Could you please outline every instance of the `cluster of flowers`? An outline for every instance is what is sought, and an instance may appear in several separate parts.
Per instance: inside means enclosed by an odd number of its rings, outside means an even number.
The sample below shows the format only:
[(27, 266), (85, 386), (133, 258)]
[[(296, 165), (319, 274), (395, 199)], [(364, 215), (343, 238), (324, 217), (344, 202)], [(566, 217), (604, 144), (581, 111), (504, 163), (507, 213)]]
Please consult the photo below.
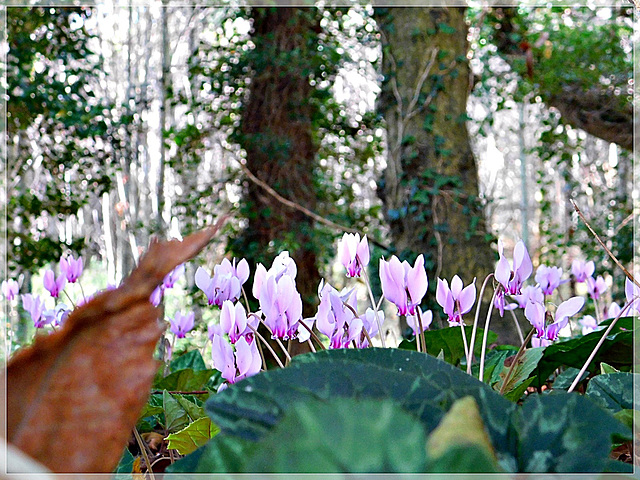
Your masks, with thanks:
[[(209, 304), (220, 308), (220, 321), (208, 326), (208, 335), (212, 343), (212, 362), (227, 382), (221, 388), (259, 372), (264, 362), (257, 340), (262, 340), (267, 348), (271, 348), (258, 332), (259, 323), (263, 323), (281, 347), (281, 340), (293, 340), (311, 343), (314, 328), (328, 338), (329, 348), (365, 348), (371, 346), (373, 337), (379, 336), (384, 346), (384, 315), (373, 297), (366, 275), (370, 254), (366, 236), (360, 238), (359, 234), (345, 234), (338, 246), (338, 257), (345, 268), (347, 277), (363, 279), (369, 290), (371, 306), (359, 314), (355, 287), (339, 291), (323, 280), (318, 287), (319, 304), (316, 315), (310, 318), (302, 318), (302, 298), (296, 288), (297, 266), (287, 251), (279, 253), (268, 270), (262, 263), (257, 266), (251, 290), (260, 307), (257, 312), (248, 312), (239, 300), (246, 296), (243, 285), (249, 280), (250, 270), (246, 260), (226, 259), (214, 267), (212, 276), (201, 266), (195, 273), (195, 284), (205, 294)], [(553, 314), (547, 311), (546, 297), (552, 295), (560, 285), (570, 280), (562, 279), (563, 271), (560, 267), (540, 265), (535, 274), (536, 285), (523, 286), (533, 273), (533, 265), (524, 243), (519, 241), (514, 248), (512, 264), (505, 256), (503, 243), (498, 241), (499, 260), (493, 276), (497, 282), (493, 305), (503, 317), (505, 310), (523, 309), (524, 315), (535, 329), (532, 346), (545, 346), (558, 339), (559, 333), (584, 306), (585, 298), (576, 296), (560, 303)], [(383, 297), (396, 306), (399, 315), (403, 315), (417, 336), (430, 327), (434, 312), (419, 309), (429, 285), (422, 255), (418, 255), (413, 265), (394, 256), (388, 260), (380, 259), (379, 271)], [(464, 326), (463, 316), (471, 311), (476, 301), (476, 279), (466, 286), (457, 274), (450, 280), (437, 278), (436, 300), (447, 317), (450, 326)], [(22, 295), (23, 306), (30, 314), (36, 327), (61, 324), (71, 310), (61, 302), (47, 311), (40, 296)], [(76, 283), (83, 270), (82, 258), (60, 259), (60, 274), (57, 278), (52, 269), (44, 273), (44, 285), (53, 298), (58, 298), (67, 283)], [(586, 283), (587, 290), (596, 303), (607, 287), (602, 275), (594, 279), (595, 263), (575, 260), (570, 270), (576, 283)], [(167, 290), (172, 288), (185, 271), (184, 265), (180, 265), (166, 276), (150, 297), (150, 302), (158, 306)], [(169, 321), (172, 334), (182, 339), (194, 326), (194, 313), (177, 313)], [(627, 279), (625, 291), (632, 308), (640, 311), (640, 289)], [(18, 291), (18, 284), (11, 279), (2, 283), (2, 290), (7, 299), (14, 300)], [(586, 315), (580, 322), (585, 334), (597, 328), (599, 321)], [(607, 319), (620, 315), (621, 307), (613, 302), (606, 311)], [(83, 296), (79, 303), (89, 300)]]

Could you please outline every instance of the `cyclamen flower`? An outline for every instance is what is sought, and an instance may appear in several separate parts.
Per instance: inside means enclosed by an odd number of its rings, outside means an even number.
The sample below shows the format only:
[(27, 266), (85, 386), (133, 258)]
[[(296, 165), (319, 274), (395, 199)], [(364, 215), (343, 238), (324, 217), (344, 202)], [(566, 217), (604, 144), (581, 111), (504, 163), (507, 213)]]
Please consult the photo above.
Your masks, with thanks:
[[(420, 309), (421, 320), (422, 324), (422, 330), (425, 331), (429, 328), (433, 320), (433, 314), (431, 310), (424, 312)], [(407, 315), (406, 320), (409, 327), (413, 330), (414, 336), (418, 336), (420, 332), (418, 320), (417, 315), (418, 312), (416, 310), (416, 315)]]
[(156, 307), (159, 305), (163, 297), (164, 293), (164, 287), (162, 284), (155, 288), (150, 297), (149, 301)]
[(184, 338), (189, 331), (193, 329), (194, 323), (194, 312), (191, 312), (186, 315), (182, 315), (180, 312), (176, 312), (174, 319), (169, 319), (170, 323), (170, 328), (171, 332), (175, 334), (177, 338)]
[(2, 292), (6, 299), (10, 302), (17, 296), (19, 291), (19, 287), (18, 282), (12, 279), (8, 279), (3, 281), (1, 286)]
[(343, 295), (330, 285), (321, 283), (319, 295), (321, 299), (316, 316), (316, 328), (330, 339), (330, 349), (348, 348), (349, 344), (352, 340), (359, 339), (362, 332), (363, 322), (355, 313), (357, 306), (356, 290), (352, 290)]
[(626, 278), (625, 285), (625, 294), (627, 303), (631, 303), (630, 309), (633, 309), (640, 314), (640, 288), (633, 282), (628, 278)]
[(380, 258), (380, 277), (383, 294), (386, 298), (397, 306), (399, 315), (414, 315), (416, 311), (416, 307), (420, 304), (428, 288), (428, 281), (424, 264), (424, 258), (421, 253), (417, 258), (412, 268), (407, 261), (401, 262), (394, 254), (388, 262)]
[(265, 317), (264, 322), (272, 332), (272, 337), (285, 339), (294, 338), (298, 330), (298, 323), (302, 317), (302, 302), (300, 294), (298, 293), (293, 279), (287, 275), (282, 275), (278, 281), (274, 275), (268, 275), (262, 284), (258, 298), (261, 310)]
[(253, 331), (257, 329), (259, 321), (255, 315), (251, 315), (248, 320), (246, 311), (242, 304), (238, 303), (234, 305), (230, 300), (223, 302), (220, 319), (220, 324), (221, 330), (229, 335), (229, 339), (231, 343), (236, 343), (241, 336), (253, 335)]
[(597, 330), (599, 326), (596, 319), (590, 315), (585, 315), (579, 322), (582, 327), (582, 336)]
[[(554, 316), (554, 322), (546, 326), (546, 310), (544, 305), (536, 302), (530, 302), (526, 305), (524, 314), (536, 330), (535, 338), (550, 341), (556, 341), (559, 331), (567, 325), (569, 318), (579, 312), (584, 305), (585, 301), (583, 297), (572, 297), (558, 306)], [(535, 342), (539, 345), (544, 344), (549, 342)], [(534, 344), (532, 339), (532, 345)]]
[(594, 281), (593, 277), (587, 277), (586, 281), (587, 287), (588, 292), (594, 300), (598, 300), (602, 294), (607, 290), (607, 286), (605, 281), (602, 276), (598, 276)]
[(367, 237), (365, 236), (360, 240), (359, 234), (345, 233), (338, 247), (338, 255), (342, 264), (347, 270), (347, 277), (358, 277), (362, 274), (362, 269), (368, 265), (370, 257)]
[(595, 271), (595, 263), (592, 261), (587, 262), (575, 259), (572, 263), (571, 271), (574, 276), (576, 282), (581, 283), (586, 281), (588, 277), (591, 277)]
[(539, 285), (534, 286), (528, 286), (522, 289), (522, 293), (519, 295), (511, 295), (518, 303), (519, 308), (523, 308), (524, 309), (529, 301), (534, 302), (540, 303), (544, 303), (544, 295), (542, 289)]
[(51, 324), (57, 327), (61, 325), (66, 319), (70, 315), (71, 310), (66, 304), (60, 303), (53, 309), (46, 310), (42, 313), (42, 317), (45, 324)]
[(49, 320), (43, 317), (43, 313), (45, 309), (44, 301), (40, 297), (36, 295), (29, 294), (21, 295), (23, 307), (30, 315), (34, 324), (35, 328), (42, 328), (48, 324)]
[(615, 318), (619, 315), (621, 311), (621, 307), (615, 302), (612, 302), (606, 310), (605, 313), (606, 319), (611, 319)]
[(81, 256), (76, 260), (73, 256), (69, 256), (71, 257), (61, 259), (59, 264), (60, 268), (61, 274), (65, 276), (67, 281), (70, 283), (75, 283), (81, 275), (83, 271), (83, 260)]
[(185, 270), (185, 264), (180, 264), (165, 276), (163, 283), (164, 288), (173, 288), (178, 279), (184, 274)]
[(562, 268), (556, 267), (555, 266), (549, 267), (545, 265), (540, 265), (537, 270), (535, 276), (535, 280), (539, 285), (545, 295), (551, 295), (556, 288), (561, 284), (566, 282), (561, 281), (561, 277), (563, 272)]
[(459, 326), (464, 324), (462, 316), (470, 311), (475, 303), (476, 296), (475, 277), (473, 282), (465, 288), (463, 288), (463, 283), (459, 276), (455, 275), (452, 280), (450, 289), (446, 280), (438, 279), (438, 283), (436, 291), (436, 300), (442, 306), (444, 311), (448, 316), (448, 321), (450, 326)]
[(226, 257), (220, 264), (214, 267), (214, 274), (211, 278), (204, 268), (200, 267), (196, 270), (195, 279), (196, 286), (202, 290), (206, 295), (210, 306), (215, 303), (220, 308), (225, 300), (235, 301), (240, 297), (242, 285), (246, 282), (249, 276), (249, 267), (247, 261), (243, 258), (236, 267), (234, 258), (233, 265)]
[[(376, 319), (376, 313), (372, 308), (367, 308), (364, 315), (360, 317), (363, 325), (362, 330), (365, 330), (371, 340), (379, 331), (379, 325), (381, 326), (384, 324), (385, 316), (383, 311), (378, 311), (377, 314), (379, 322)], [(362, 333), (355, 341), (358, 348), (366, 348), (371, 346), (366, 336)], [(357, 327), (352, 330), (357, 330)]]
[[(212, 343), (212, 352), (213, 366), (223, 374), (221, 376), (231, 384), (235, 383), (249, 376), (255, 375), (261, 370), (262, 360), (257, 345), (256, 341), (248, 342), (245, 337), (240, 337), (235, 344), (235, 351), (229, 342), (219, 335), (214, 335)], [(226, 388), (225, 384), (220, 390)]]
[(57, 298), (66, 285), (66, 278), (64, 273), (61, 273), (56, 280), (53, 270), (50, 269), (45, 272), (43, 281), (45, 289), (49, 291), (52, 297)]
[(496, 296), (495, 303), (502, 317), (505, 309), (511, 309), (516, 306), (506, 305), (505, 294), (516, 295), (521, 294), (522, 284), (528, 279), (532, 272), (533, 268), (530, 257), (524, 243), (520, 240), (516, 245), (514, 249), (513, 260), (513, 270), (503, 254), (504, 245), (502, 241), (498, 240), (499, 261), (495, 273), (496, 280), (503, 286), (503, 290), (499, 290)]

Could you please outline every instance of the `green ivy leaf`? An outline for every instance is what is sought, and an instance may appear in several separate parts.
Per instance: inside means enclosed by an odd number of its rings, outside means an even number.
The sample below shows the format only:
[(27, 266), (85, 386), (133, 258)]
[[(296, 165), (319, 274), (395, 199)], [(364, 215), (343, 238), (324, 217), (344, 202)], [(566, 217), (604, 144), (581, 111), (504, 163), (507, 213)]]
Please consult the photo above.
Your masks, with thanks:
[(189, 418), (187, 412), (182, 408), (177, 400), (168, 391), (164, 390), (163, 393), (163, 407), (165, 419), (165, 429), (171, 432), (174, 432), (179, 430), (186, 426), (189, 422)]
[(216, 435), (220, 430), (208, 417), (203, 417), (196, 420), (183, 429), (167, 436), (168, 443), (167, 447), (171, 449), (176, 449), (181, 455), (186, 455), (194, 451)]
[(633, 397), (633, 379), (635, 374), (624, 372), (613, 373), (595, 376), (589, 382), (585, 394), (596, 403), (604, 408), (613, 412), (634, 408)]

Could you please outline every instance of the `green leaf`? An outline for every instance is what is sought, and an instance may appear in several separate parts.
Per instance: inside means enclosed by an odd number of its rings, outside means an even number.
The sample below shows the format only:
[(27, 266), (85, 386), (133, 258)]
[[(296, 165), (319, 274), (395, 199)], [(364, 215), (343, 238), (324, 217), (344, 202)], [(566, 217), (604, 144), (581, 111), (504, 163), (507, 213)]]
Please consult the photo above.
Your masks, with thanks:
[(187, 456), (171, 465), (165, 470), (169, 473), (190, 473), (194, 472), (205, 473), (235, 473), (243, 471), (245, 459), (246, 459), (250, 450), (254, 447), (254, 443), (240, 438), (225, 436), (218, 434), (203, 446)]
[[(599, 330), (580, 337), (556, 343), (546, 347), (544, 354), (538, 365), (536, 372), (539, 385), (543, 384), (554, 370), (562, 365), (580, 369), (587, 359), (604, 333), (604, 330)], [(597, 365), (603, 361), (614, 366), (630, 365), (633, 354), (633, 319), (629, 317), (620, 318), (601, 346), (592, 362), (587, 369), (593, 372), (598, 370)], [(600, 325), (607, 325), (611, 321), (605, 321)]]
[(589, 382), (585, 394), (596, 403), (604, 408), (613, 412), (634, 408), (633, 399), (633, 382), (635, 374), (624, 372), (613, 373), (595, 376)]
[(376, 401), (370, 399), (336, 398), (328, 401), (313, 400), (308, 402), (294, 404), (274, 429), (253, 447), (246, 468), (246, 472), (340, 473), (423, 472), (425, 467), (425, 433), (423, 427), (415, 418), (388, 399)]
[(205, 386), (216, 370), (208, 369), (203, 370), (184, 369), (178, 370), (170, 374), (166, 377), (156, 382), (155, 388), (160, 389), (174, 391), (194, 391), (203, 390)]
[(171, 449), (176, 449), (180, 454), (185, 455), (191, 453), (215, 436), (220, 430), (209, 418), (204, 417), (196, 420), (183, 429), (167, 436), (168, 443), (167, 447)]
[(511, 401), (515, 402), (519, 401), (522, 397), (527, 388), (536, 380), (536, 377), (530, 377), (523, 381), (519, 385), (509, 392), (504, 394), (504, 397)]
[(443, 473), (448, 474), (471, 473), (497, 473), (501, 471), (497, 466), (495, 460), (483, 449), (477, 445), (456, 445), (451, 447), (441, 456), (435, 459), (429, 459), (426, 471), (430, 473)]
[(174, 432), (179, 430), (186, 426), (189, 422), (189, 418), (187, 413), (180, 405), (176, 399), (166, 389), (163, 393), (163, 407), (165, 419), (165, 429), (170, 432)]
[(601, 472), (606, 464), (612, 443), (612, 436), (631, 436), (631, 431), (605, 411), (586, 398), (576, 393), (557, 392), (550, 395), (533, 395), (527, 399), (514, 417), (519, 439), (519, 447), (518, 470), (532, 473)]
[(611, 366), (604, 362), (603, 361), (600, 365), (601, 369), (601, 374), (606, 374), (615, 373), (619, 372), (619, 370)]
[[(569, 367), (557, 376), (553, 383), (553, 390), (568, 390), (578, 374), (581, 369)], [(581, 377), (580, 381), (584, 380), (590, 373), (589, 371), (585, 371)]]
[[(534, 371), (544, 352), (544, 346), (537, 348), (530, 348), (524, 351), (520, 358), (518, 359), (517, 364), (509, 367), (504, 366), (500, 376), (500, 380), (494, 388), (499, 391), (502, 387), (506, 379), (507, 382), (502, 391), (506, 394), (512, 392), (528, 379), (530, 374)], [(509, 378), (507, 379), (507, 374), (509, 374)], [(512, 368), (513, 370), (509, 373)]]
[(173, 396), (188, 415), (192, 421), (199, 419), (206, 416), (206, 413), (203, 407), (198, 405), (181, 395), (173, 395)]
[(131, 453), (128, 448), (125, 448), (122, 456), (114, 472), (114, 473), (119, 474), (117, 479), (131, 478), (131, 476), (126, 477), (121, 474), (132, 473), (133, 465), (135, 458)]
[(189, 369), (197, 371), (207, 370), (205, 363), (200, 353), (197, 349), (195, 349), (183, 354), (172, 360), (169, 366), (169, 371), (173, 373), (180, 370)]

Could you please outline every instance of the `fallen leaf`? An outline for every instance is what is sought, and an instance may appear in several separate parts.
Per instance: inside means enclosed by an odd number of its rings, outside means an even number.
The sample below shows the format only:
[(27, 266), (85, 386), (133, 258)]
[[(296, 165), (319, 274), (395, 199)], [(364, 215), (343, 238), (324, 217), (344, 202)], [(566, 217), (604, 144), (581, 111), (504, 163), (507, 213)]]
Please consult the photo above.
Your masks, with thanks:
[(170, 270), (193, 257), (209, 243), (225, 220), (226, 215), (213, 226), (191, 235), (181, 242), (176, 240), (161, 242), (153, 241), (137, 267), (118, 289), (101, 294), (69, 315), (62, 329), (47, 336), (38, 336), (32, 345), (16, 353), (7, 365), (7, 437), (10, 442), (54, 472), (111, 472), (116, 467), (139, 415), (146, 403), (158, 364), (152, 355), (165, 325), (158, 321), (160, 311), (148, 301), (151, 293)]

